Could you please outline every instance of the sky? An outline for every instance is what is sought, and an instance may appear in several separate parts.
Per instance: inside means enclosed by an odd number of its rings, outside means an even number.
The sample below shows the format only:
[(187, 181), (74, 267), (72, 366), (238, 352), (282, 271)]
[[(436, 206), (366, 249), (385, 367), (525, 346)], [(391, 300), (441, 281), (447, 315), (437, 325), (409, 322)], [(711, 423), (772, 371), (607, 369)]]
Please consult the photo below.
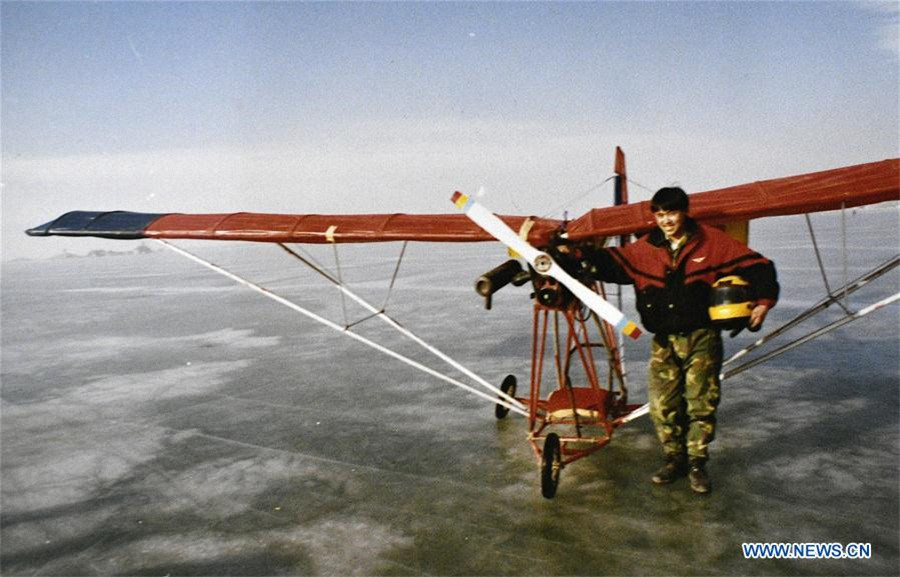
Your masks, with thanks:
[(34, 239), (21, 232), (71, 210), (128, 210), (144, 212), (270, 212), (289, 213), (452, 212), (451, 193), (484, 191), (483, 203), (501, 214), (543, 214), (565, 205), (573, 215), (611, 202), (611, 188), (592, 189), (611, 174), (615, 146), (626, 150), (634, 200), (646, 199), (656, 188), (676, 183), (692, 192), (898, 156), (898, 10), (895, 2), (308, 3), (4, 2), (0, 3), (2, 174), (2, 259), (37, 258), (98, 248), (129, 249), (132, 244), (95, 239)]

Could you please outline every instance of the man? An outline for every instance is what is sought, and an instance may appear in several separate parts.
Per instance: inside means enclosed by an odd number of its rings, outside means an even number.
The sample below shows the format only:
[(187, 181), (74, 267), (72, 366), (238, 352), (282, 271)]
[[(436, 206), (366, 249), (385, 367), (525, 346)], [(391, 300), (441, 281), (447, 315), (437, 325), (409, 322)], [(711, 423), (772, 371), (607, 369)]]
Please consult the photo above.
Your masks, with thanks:
[(661, 188), (650, 201), (657, 228), (634, 243), (620, 248), (599, 249), (581, 248), (580, 253), (582, 270), (594, 279), (635, 286), (637, 306), (643, 326), (654, 334), (651, 346), (648, 389), (651, 416), (665, 453), (666, 463), (651, 477), (654, 484), (670, 483), (687, 474), (692, 488), (696, 493), (709, 493), (711, 485), (705, 466), (708, 456), (708, 446), (715, 434), (716, 412), (720, 397), (719, 375), (722, 362), (722, 341), (720, 331), (713, 326), (709, 313), (713, 282), (726, 275), (738, 275), (750, 283), (757, 300), (749, 319), (750, 330), (759, 329), (777, 299), (779, 288), (773, 263), (718, 229), (698, 224), (688, 216), (688, 195), (680, 188)]

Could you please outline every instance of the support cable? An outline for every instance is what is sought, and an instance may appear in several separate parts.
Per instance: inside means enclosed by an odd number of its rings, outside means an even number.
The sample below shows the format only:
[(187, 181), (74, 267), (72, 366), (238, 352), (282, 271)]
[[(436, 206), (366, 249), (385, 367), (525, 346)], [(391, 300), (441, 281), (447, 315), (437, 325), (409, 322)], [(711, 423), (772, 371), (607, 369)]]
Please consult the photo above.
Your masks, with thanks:
[(900, 300), (900, 291), (861, 310), (841, 318), (819, 329), (800, 338), (790, 342), (768, 353), (726, 372), (721, 375), (722, 380), (733, 376), (771, 359), (835, 329), (839, 328), (872, 312)]
[(339, 325), (266, 289), (166, 241), (161, 239), (153, 239), (176, 252), (206, 267), (279, 303), (319, 323), (345, 335), (361, 343), (398, 360), (412, 367), (467, 391), (492, 403), (501, 405), (524, 416), (528, 416), (527, 412), (518, 406), (511, 404), (503, 399), (496, 398), (434, 370), (362, 336), (347, 330)]
[(283, 244), (278, 243), (278, 246), (295, 258), (296, 258), (329, 281), (335, 284), (340, 284), (340, 281), (334, 276), (329, 273), (320, 265), (316, 262), (308, 255), (304, 255)]
[[(827, 293), (830, 297), (834, 296), (829, 284), (823, 261), (820, 253), (810, 217), (806, 212), (805, 217), (812, 242), (815, 254)], [(845, 305), (838, 300), (834, 300), (848, 315), (853, 314)]]
[(599, 189), (608, 182), (614, 179), (616, 175), (613, 175), (598, 183), (590, 187), (581, 193), (563, 203), (552, 210), (546, 213), (539, 218), (547, 218), (568, 207), (589, 194)]
[(370, 319), (376, 317), (382, 311), (379, 311), (365, 316), (358, 320), (351, 323), (347, 324), (345, 328), (349, 330), (355, 326), (359, 325)]
[[(341, 275), (341, 270), (338, 252), (337, 243), (332, 244), (333, 249), (338, 283), (339, 281), (339, 286), (343, 286), (343, 283)], [(349, 328), (349, 319), (344, 294), (342, 291), (341, 296), (341, 302), (345, 328)]]
[[(325, 266), (320, 263), (313, 255), (310, 251), (303, 249), (302, 245), (295, 245), (294, 249), (296, 252), (305, 256), (305, 261), (309, 261), (311, 263), (310, 267), (316, 269), (320, 269), (325, 276), (328, 277), (335, 278), (333, 274), (328, 271)], [(279, 246), (286, 247), (279, 243)]]
[[(843, 317), (832, 323), (816, 331), (785, 345), (774, 351), (720, 375), (720, 380), (725, 380), (773, 358), (820, 336), (860, 318), (870, 313), (900, 300), (900, 291), (892, 296), (877, 302), (853, 314)], [(649, 413), (649, 403), (645, 404), (616, 421), (622, 425)]]
[(507, 402), (524, 409), (524, 405), (515, 399), (489, 383), (483, 378), (479, 376), (435, 347), (429, 344), (401, 325), (391, 317), (385, 313), (383, 309), (378, 309), (349, 289), (336, 278), (317, 268), (301, 255), (295, 252), (291, 248), (279, 243), (281, 248), (320, 274), (335, 285), (344, 294), (373, 314), (353, 324), (358, 324), (373, 317), (377, 317), (408, 338), (412, 340), (454, 368), (467, 376), (484, 388), (498, 395)]
[(848, 282), (848, 256), (847, 245), (846, 222), (846, 203), (842, 201), (841, 208), (841, 228), (842, 250), (843, 272), (843, 277), (845, 290), (843, 298), (846, 306), (845, 310), (850, 308), (849, 295), (846, 291), (846, 289)]
[(395, 282), (397, 278), (401, 263), (404, 257), (408, 242), (409, 241), (404, 241), (402, 245), (400, 254), (396, 265), (392, 275), (385, 299), (381, 307), (381, 311), (385, 310), (391, 295)]
[(633, 184), (651, 193), (651, 194), (657, 192), (652, 189), (636, 181), (629, 177), (625, 178), (628, 183)]
[[(619, 334), (611, 325), (594, 314), (598, 329), (602, 334), (606, 334), (605, 343), (606, 341), (609, 352), (611, 368), (615, 364), (614, 372), (618, 379), (623, 394), (627, 399), (627, 372), (625, 354), (625, 342), (624, 335)], [(598, 292), (605, 298), (606, 293), (604, 283), (596, 281), (595, 285)], [(618, 309), (622, 310), (621, 303)], [(621, 284), (616, 286), (621, 288)]]
[[(784, 333), (798, 324), (806, 320), (835, 303), (838, 297), (831, 294), (789, 321), (743, 349), (737, 352), (724, 362), (723, 367), (742, 357), (776, 337)], [(896, 256), (871, 271), (859, 277), (847, 285), (837, 291), (849, 295), (889, 272), (900, 265), (900, 256)]]

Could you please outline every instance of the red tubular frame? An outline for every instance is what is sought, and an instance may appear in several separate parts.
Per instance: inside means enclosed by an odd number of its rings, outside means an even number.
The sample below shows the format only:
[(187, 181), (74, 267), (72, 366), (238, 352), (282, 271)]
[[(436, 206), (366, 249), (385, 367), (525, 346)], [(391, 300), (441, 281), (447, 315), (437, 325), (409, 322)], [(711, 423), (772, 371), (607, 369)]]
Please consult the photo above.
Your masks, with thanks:
[[(613, 375), (622, 375), (621, 366), (611, 366), (620, 363), (621, 356), (616, 345), (615, 334), (605, 322), (600, 325), (601, 338), (610, 350), (610, 382), (604, 387), (598, 375), (586, 320), (580, 313), (578, 300), (559, 307), (549, 307), (538, 303), (534, 305), (530, 390), (527, 402), (529, 409), (529, 430), (528, 439), (540, 464), (543, 453), (543, 442), (546, 438), (545, 430), (551, 427), (565, 427), (572, 431), (568, 434), (559, 434), (562, 465), (567, 465), (590, 455), (610, 442), (614, 430), (623, 423), (623, 417), (641, 405), (627, 405), (624, 385), (616, 390)], [(554, 353), (557, 377), (556, 389), (542, 399), (541, 394), (548, 327), (551, 313), (557, 322), (561, 315), (566, 321), (565, 351), (556, 348)], [(587, 380), (587, 387), (572, 387), (568, 377), (569, 363), (576, 352)], [(557, 333), (553, 338), (560, 339)]]

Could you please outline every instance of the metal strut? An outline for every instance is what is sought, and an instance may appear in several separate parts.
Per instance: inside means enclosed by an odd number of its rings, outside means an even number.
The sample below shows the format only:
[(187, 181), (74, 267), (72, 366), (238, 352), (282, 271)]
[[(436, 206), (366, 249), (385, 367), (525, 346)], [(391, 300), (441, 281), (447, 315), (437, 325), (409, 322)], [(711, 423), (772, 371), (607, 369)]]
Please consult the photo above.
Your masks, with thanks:
[(791, 342), (786, 344), (781, 347), (722, 374), (721, 379), (723, 380), (740, 373), (805, 343), (831, 331), (860, 318), (874, 311), (889, 305), (900, 300), (900, 292), (893, 295), (864, 308), (857, 312), (843, 317), (817, 330)]
[[(830, 297), (834, 297), (834, 293), (830, 287), (822, 258), (818, 246), (809, 214), (808, 213), (804, 215), (807, 223), (815, 254), (826, 291)], [(852, 314), (845, 304), (836, 298), (832, 301), (838, 304), (848, 315)]]
[[(293, 256), (320, 274), (339, 289), (342, 293), (356, 302), (372, 314), (344, 328), (358, 324), (373, 317), (377, 317), (408, 338), (412, 340), (439, 358), (475, 381), (481, 386), (503, 398), (507, 402), (516, 406), (524, 411), (525, 406), (514, 398), (508, 395), (438, 349), (425, 341), (401, 325), (395, 320), (384, 312), (384, 308), (378, 309), (349, 289), (337, 278), (330, 275), (316, 266), (286, 245), (279, 243), (280, 247)], [(399, 264), (394, 273), (395, 278)]]
[[(599, 318), (595, 313), (593, 316), (608, 352), (610, 372), (610, 383), (612, 384), (614, 374), (618, 379), (623, 402), (627, 402), (627, 372), (625, 354), (625, 339), (621, 338), (613, 326)], [(605, 285), (601, 282), (597, 281), (595, 285), (597, 292), (606, 298)], [(621, 297), (621, 290), (617, 295), (619, 299), (618, 308), (622, 310)], [(623, 285), (616, 285), (619, 290)]]
[(408, 241), (404, 241), (402, 245), (399, 257), (391, 278), (385, 299), (381, 307), (382, 311), (386, 309), (389, 300), (394, 287), (395, 282), (397, 278), (402, 260), (403, 260), (408, 243)]
[[(337, 275), (337, 280), (338, 286), (342, 286), (343, 282), (341, 272), (340, 262), (338, 253), (337, 244), (333, 242), (332, 246)], [(348, 313), (346, 305), (346, 299), (343, 292), (341, 294), (341, 303), (344, 320), (344, 328), (349, 329), (350, 325)]]
[[(831, 294), (802, 313), (745, 348), (739, 351), (723, 362), (723, 366), (730, 364), (771, 340), (818, 313), (835, 303), (839, 297), (835, 294)], [(843, 295), (849, 295), (889, 272), (900, 265), (900, 256), (896, 256), (837, 290), (836, 293), (843, 293)]]
[[(524, 416), (529, 416), (520, 403), (511, 403), (505, 399), (492, 396), (441, 373), (356, 333), (347, 330), (339, 325), (256, 284), (195, 255), (162, 239), (154, 239), (171, 250), (216, 272), (319, 323), (345, 335), (361, 343), (398, 360), (410, 366), (482, 398), (494, 404), (499, 404)], [(403, 328), (394, 321), (382, 313), (381, 317), (391, 324), (396, 326), (402, 333), (413, 338), (428, 348), (434, 348), (426, 344)], [(354, 300), (358, 298), (344, 287), (340, 286), (341, 290)], [(364, 306), (370, 306), (367, 302)]]

